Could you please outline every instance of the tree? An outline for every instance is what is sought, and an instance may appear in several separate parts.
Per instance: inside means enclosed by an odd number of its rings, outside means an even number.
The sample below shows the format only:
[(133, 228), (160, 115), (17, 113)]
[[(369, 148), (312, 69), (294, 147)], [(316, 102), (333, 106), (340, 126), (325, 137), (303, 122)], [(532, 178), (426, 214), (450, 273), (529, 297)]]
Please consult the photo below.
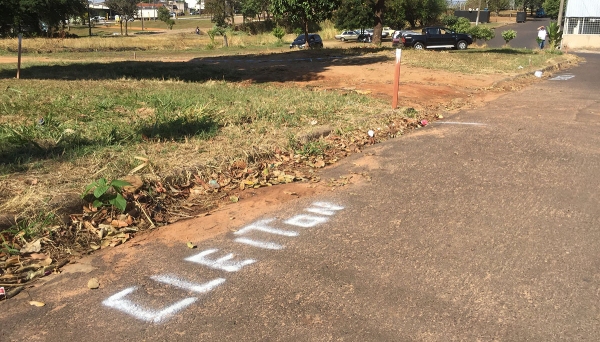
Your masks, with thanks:
[(228, 21), (232, 26), (236, 24), (234, 20), (235, 12), (235, 8), (241, 8), (240, 1), (234, 0), (205, 0), (205, 10), (213, 15), (211, 21), (220, 27), (224, 27), (228, 26)]
[(406, 20), (411, 24), (411, 28), (415, 28), (419, 22), (423, 26), (434, 24), (438, 19), (441, 14), (445, 12), (447, 8), (447, 4), (445, 0), (404, 0), (402, 3)]
[[(560, 0), (545, 0), (543, 4), (544, 12), (545, 10), (546, 15), (555, 20), (558, 18), (559, 8), (560, 4)], [(566, 9), (567, 1), (565, 0), (564, 7)]]
[(509, 0), (487, 0), (487, 6), (490, 11), (495, 12), (498, 17), (501, 10), (509, 9), (511, 4)]
[(405, 15), (404, 7), (402, 6), (403, 0), (389, 0), (386, 2), (385, 15), (385, 20), (384, 24), (391, 27), (399, 30), (404, 28), (406, 20)]
[(25, 28), (31, 34), (38, 34), (42, 32), (42, 25), (47, 28), (47, 35), (51, 36), (55, 30), (63, 27), (64, 23), (69, 17), (82, 15), (86, 11), (87, 3), (85, 0), (0, 0), (0, 36), (19, 33)]
[(120, 15), (121, 19), (120, 21), (121, 29), (122, 34), (123, 22), (125, 20), (125, 35), (128, 35), (128, 25), (129, 19), (133, 19), (137, 11), (137, 0), (106, 0), (105, 5)]
[(341, 30), (350, 29), (361, 29), (370, 28), (374, 21), (374, 4), (372, 1), (354, 0), (343, 0), (339, 8), (335, 13), (335, 27)]
[(309, 46), (307, 41), (309, 32), (308, 28), (310, 23), (318, 23), (331, 18), (335, 10), (337, 10), (340, 4), (340, 0), (315, 0), (311, 1), (301, 0), (272, 0), (271, 3), (273, 13), (279, 17), (287, 19), (292, 22), (299, 23), (302, 25), (305, 35), (305, 43)]
[(165, 23), (170, 30), (171, 30), (175, 22), (171, 17), (170, 11), (164, 6), (162, 6), (158, 9), (158, 13), (157, 16), (159, 20), (165, 22)]

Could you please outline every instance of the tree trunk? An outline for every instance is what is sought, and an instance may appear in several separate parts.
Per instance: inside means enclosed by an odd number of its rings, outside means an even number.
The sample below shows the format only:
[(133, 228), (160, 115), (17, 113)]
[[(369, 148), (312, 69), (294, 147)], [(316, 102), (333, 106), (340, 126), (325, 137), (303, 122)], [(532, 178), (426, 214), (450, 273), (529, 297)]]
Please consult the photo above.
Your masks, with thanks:
[(375, 18), (373, 36), (373, 43), (381, 46), (382, 40), (383, 18), (385, 7), (384, 0), (377, 0), (375, 7)]
[(310, 48), (310, 47), (308, 40), (308, 25), (309, 27), (308, 19), (306, 18), (304, 18), (304, 24), (305, 42), (305, 48)]

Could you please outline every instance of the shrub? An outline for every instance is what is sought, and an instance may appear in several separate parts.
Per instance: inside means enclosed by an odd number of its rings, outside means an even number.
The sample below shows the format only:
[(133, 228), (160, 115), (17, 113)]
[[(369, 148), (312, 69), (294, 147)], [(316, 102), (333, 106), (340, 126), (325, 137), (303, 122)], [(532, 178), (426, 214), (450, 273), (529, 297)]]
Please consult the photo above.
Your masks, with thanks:
[(471, 25), (470, 21), (466, 18), (460, 18), (457, 19), (456, 23), (449, 28), (458, 33), (469, 33), (470, 29), (471, 29)]
[(487, 41), (493, 39), (495, 35), (495, 32), (491, 28), (479, 25), (478, 26), (474, 26), (469, 29), (468, 33), (473, 37), (474, 41), (478, 40), (482, 40)]
[(507, 45), (508, 45), (511, 40), (515, 38), (516, 38), (516, 31), (512, 30), (506, 30), (501, 33), (501, 34)]
[(282, 27), (278, 26), (272, 30), (272, 33), (280, 42), (285, 35), (286, 34), (284, 29)]
[(456, 25), (459, 19), (459, 18), (453, 15), (443, 15), (441, 19), (441, 23), (445, 26), (451, 28), (455, 25)]
[(548, 33), (549, 43), (552, 50), (556, 49), (558, 45), (559, 46), (562, 39), (562, 33), (560, 30), (560, 26), (555, 22), (551, 22), (549, 26), (548, 27)]

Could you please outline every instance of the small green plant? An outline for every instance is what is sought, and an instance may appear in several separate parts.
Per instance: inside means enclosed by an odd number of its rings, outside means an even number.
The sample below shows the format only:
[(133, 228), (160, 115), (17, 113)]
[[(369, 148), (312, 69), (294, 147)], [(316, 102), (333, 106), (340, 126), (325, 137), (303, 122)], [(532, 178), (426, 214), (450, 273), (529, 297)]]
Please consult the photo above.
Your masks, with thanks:
[(277, 41), (281, 41), (282, 39), (285, 35), (285, 31), (282, 27), (278, 26), (272, 30), (272, 34), (279, 40)]
[(312, 141), (303, 145), (300, 150), (296, 151), (296, 153), (297, 153), (304, 156), (319, 156), (324, 154), (327, 148), (327, 144), (323, 142), (319, 141)]
[(418, 111), (415, 109), (411, 107), (404, 110), (404, 115), (405, 115), (410, 118), (416, 118), (418, 114)]
[(560, 26), (555, 22), (551, 22), (549, 26), (548, 27), (548, 37), (550, 46), (552, 50), (554, 50), (560, 45), (562, 38), (562, 33), (560, 30)]
[(517, 34), (516, 31), (512, 30), (506, 30), (501, 32), (502, 37), (505, 41), (506, 45), (508, 45), (511, 40), (515, 38)]
[(113, 180), (109, 182), (104, 178), (100, 178), (86, 186), (82, 195), (81, 198), (85, 198), (92, 191), (93, 198), (92, 205), (96, 208), (103, 206), (111, 205), (123, 212), (125, 210), (127, 203), (122, 194), (123, 187), (132, 185), (130, 183), (120, 180)]

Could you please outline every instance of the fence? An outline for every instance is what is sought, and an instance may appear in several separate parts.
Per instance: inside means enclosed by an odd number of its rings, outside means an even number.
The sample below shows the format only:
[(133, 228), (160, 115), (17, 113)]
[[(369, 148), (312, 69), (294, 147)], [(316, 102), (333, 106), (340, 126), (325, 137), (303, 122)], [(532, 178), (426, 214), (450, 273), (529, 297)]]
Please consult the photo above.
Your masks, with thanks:
[(580, 17), (570, 17), (565, 19), (564, 30), (564, 34), (600, 34), (600, 18)]

